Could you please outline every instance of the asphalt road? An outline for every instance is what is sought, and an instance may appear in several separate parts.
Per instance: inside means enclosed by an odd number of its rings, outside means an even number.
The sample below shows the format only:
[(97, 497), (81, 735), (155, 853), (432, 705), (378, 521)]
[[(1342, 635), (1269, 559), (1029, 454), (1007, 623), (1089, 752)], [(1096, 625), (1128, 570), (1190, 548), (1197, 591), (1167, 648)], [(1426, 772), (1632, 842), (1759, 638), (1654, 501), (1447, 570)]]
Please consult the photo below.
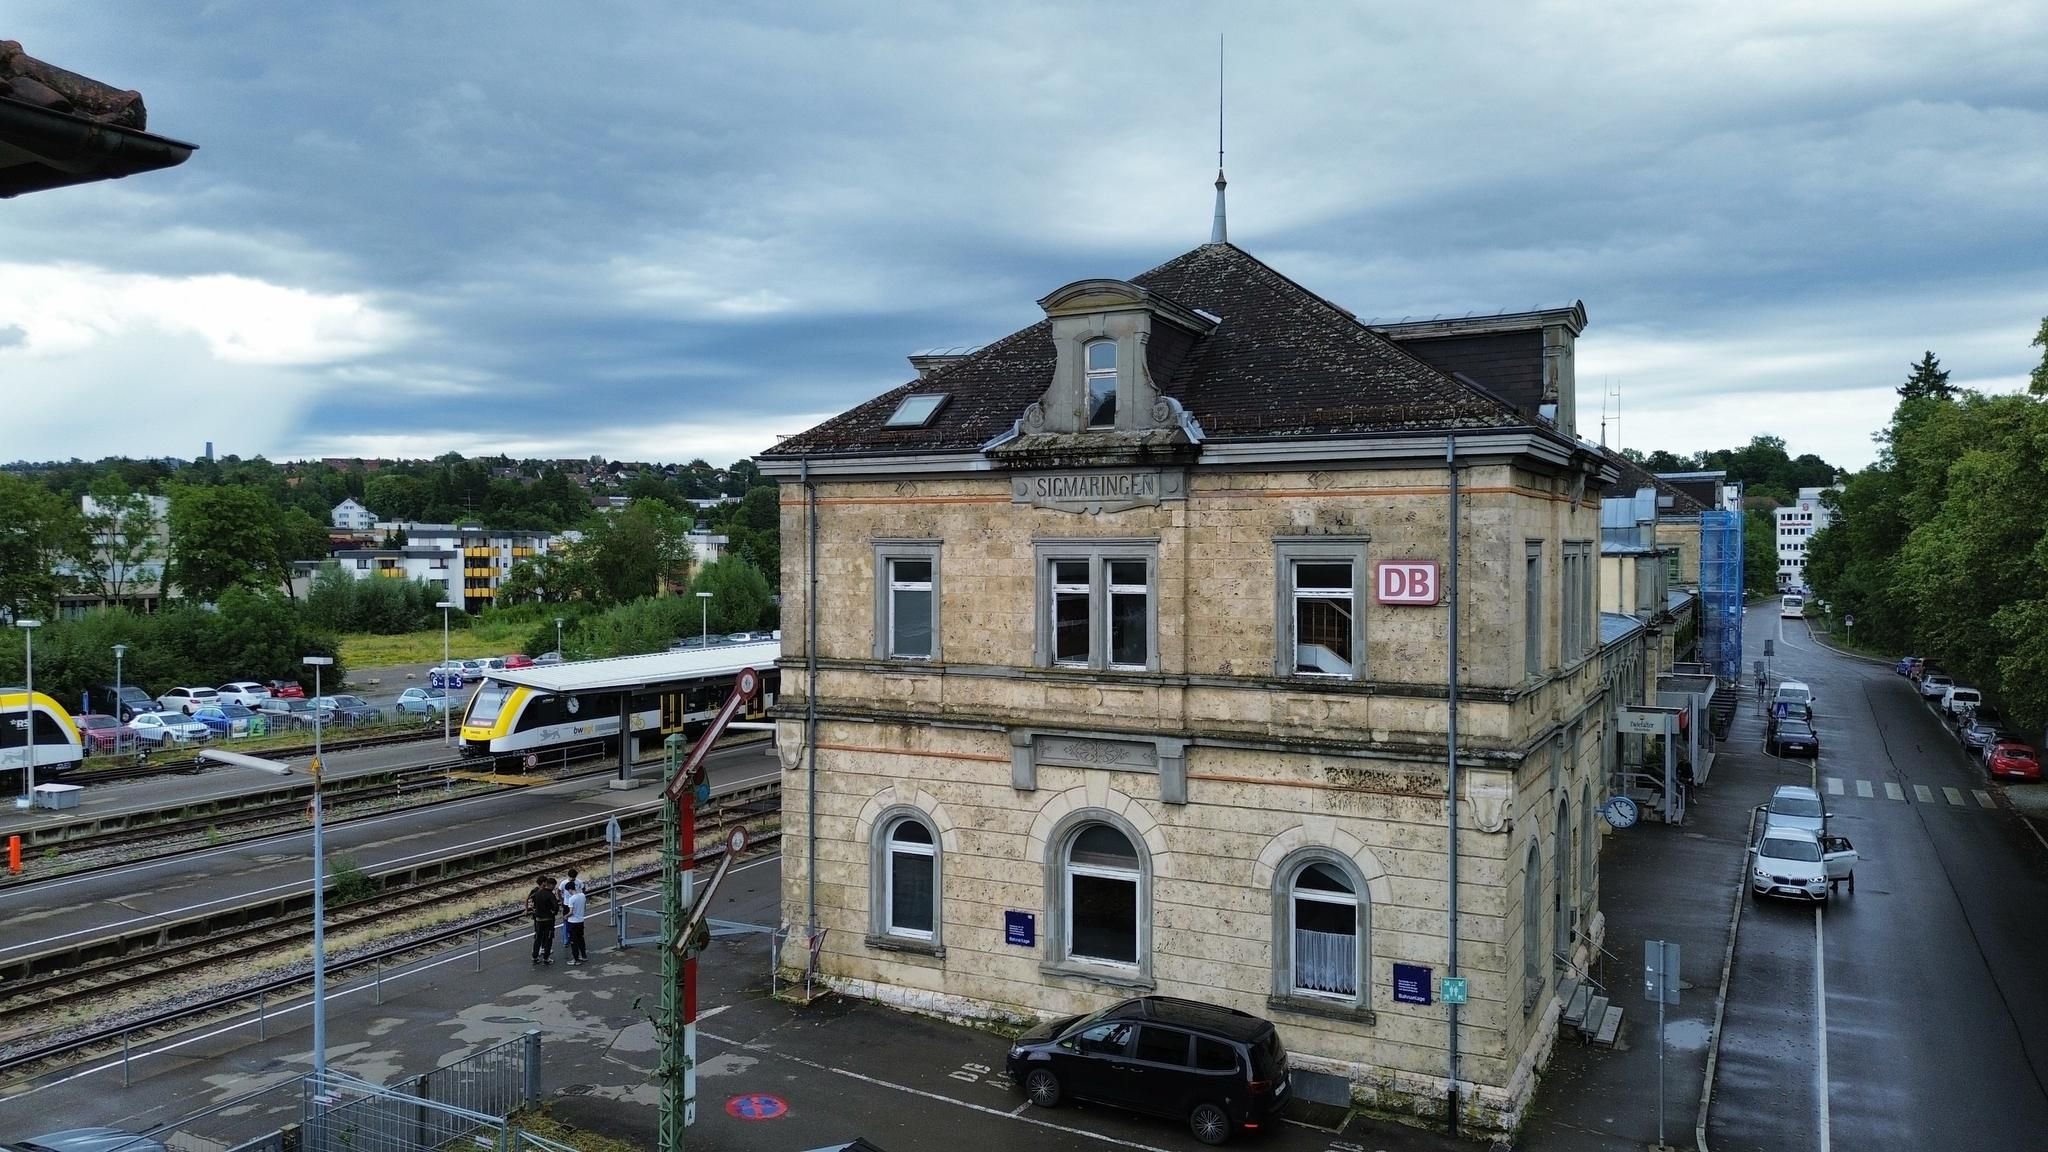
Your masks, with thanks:
[[(1710, 1136), (1715, 1150), (2039, 1146), (2048, 1130), (2048, 991), (2040, 977), (2040, 959), (2048, 953), (2048, 849), (2023, 820), (1997, 801), (1996, 790), (1910, 683), (1882, 667), (1839, 655), (1817, 645), (1802, 620), (1781, 621), (1774, 602), (1750, 609), (1744, 658), (1758, 658), (1766, 636), (1777, 642), (1771, 673), (1811, 684), (1823, 753), (1816, 766), (1784, 761), (1781, 783), (1815, 783), (1832, 815), (1829, 828), (1858, 848), (1857, 886), (1820, 909), (1778, 902), (1749, 903), (1741, 919)], [(1761, 747), (1761, 719), (1753, 703), (1746, 703), (1731, 736), (1736, 749)]]
[[(0, 890), (0, 958), (37, 953), (77, 939), (91, 938), (115, 927), (136, 927), (177, 919), (244, 902), (255, 893), (282, 894), (306, 890), (310, 883), (311, 830), (301, 829), (256, 841), (176, 855), (113, 869)], [(324, 831), (328, 857), (346, 854), (367, 872), (438, 856), (465, 845), (479, 847), (535, 829), (601, 823), (617, 811), (658, 803), (659, 788), (610, 790), (602, 777), (469, 798), (431, 807), (333, 824)], [(776, 779), (780, 768), (765, 743), (753, 742), (715, 752), (708, 763), (714, 788)], [(275, 787), (274, 778), (241, 770), (242, 788)], [(604, 853), (595, 851), (592, 858), (601, 867)]]

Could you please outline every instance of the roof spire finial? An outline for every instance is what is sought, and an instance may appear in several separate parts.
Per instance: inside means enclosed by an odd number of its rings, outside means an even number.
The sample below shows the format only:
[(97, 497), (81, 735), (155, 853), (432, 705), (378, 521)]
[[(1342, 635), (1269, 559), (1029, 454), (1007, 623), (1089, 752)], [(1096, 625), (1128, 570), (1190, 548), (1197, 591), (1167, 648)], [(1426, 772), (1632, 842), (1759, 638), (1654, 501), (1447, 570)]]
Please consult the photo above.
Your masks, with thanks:
[(1228, 243), (1225, 198), (1226, 181), (1223, 170), (1223, 78), (1224, 74), (1223, 37), (1219, 33), (1218, 141), (1218, 172), (1215, 183), (1216, 195), (1210, 244)]

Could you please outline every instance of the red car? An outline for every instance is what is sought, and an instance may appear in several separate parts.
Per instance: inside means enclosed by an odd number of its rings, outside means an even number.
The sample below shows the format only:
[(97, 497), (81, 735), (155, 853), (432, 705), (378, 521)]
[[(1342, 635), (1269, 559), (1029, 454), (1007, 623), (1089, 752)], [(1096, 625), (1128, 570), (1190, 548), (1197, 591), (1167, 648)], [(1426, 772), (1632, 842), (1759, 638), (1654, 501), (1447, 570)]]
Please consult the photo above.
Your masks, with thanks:
[(502, 659), (505, 669), (517, 669), (534, 667), (535, 663), (532, 657), (522, 654), (509, 654)]
[(89, 753), (105, 753), (136, 746), (136, 733), (134, 729), (122, 723), (114, 717), (100, 714), (82, 714), (72, 717)]
[(1992, 746), (1987, 758), (1988, 771), (1991, 777), (2022, 780), (2040, 780), (2042, 775), (2041, 765), (2034, 749), (2029, 745), (2016, 741), (2000, 741)]
[(272, 697), (280, 699), (305, 699), (306, 695), (304, 687), (295, 681), (287, 680), (270, 680), (268, 686)]

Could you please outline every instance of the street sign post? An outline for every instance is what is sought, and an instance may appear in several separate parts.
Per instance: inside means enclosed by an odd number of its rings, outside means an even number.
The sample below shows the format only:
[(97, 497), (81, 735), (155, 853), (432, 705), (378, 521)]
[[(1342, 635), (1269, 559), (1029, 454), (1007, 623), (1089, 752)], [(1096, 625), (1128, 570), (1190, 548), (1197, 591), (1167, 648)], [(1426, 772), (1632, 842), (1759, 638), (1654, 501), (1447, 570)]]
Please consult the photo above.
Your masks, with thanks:
[(1658, 1148), (1665, 1147), (1664, 1130), (1664, 1006), (1680, 1004), (1680, 945), (1674, 941), (1645, 940), (1644, 951), (1645, 996), (1658, 1005)]

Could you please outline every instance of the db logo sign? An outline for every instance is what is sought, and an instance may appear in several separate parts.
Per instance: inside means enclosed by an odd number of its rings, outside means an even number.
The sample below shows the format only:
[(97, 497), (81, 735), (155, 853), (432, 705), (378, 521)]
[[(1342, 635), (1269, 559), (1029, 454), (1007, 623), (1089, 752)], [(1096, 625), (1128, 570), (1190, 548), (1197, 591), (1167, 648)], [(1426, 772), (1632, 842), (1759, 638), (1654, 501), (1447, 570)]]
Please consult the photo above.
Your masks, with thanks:
[(1439, 601), (1439, 571), (1437, 563), (1432, 561), (1386, 561), (1378, 563), (1376, 585), (1378, 602), (1383, 604), (1434, 605)]

